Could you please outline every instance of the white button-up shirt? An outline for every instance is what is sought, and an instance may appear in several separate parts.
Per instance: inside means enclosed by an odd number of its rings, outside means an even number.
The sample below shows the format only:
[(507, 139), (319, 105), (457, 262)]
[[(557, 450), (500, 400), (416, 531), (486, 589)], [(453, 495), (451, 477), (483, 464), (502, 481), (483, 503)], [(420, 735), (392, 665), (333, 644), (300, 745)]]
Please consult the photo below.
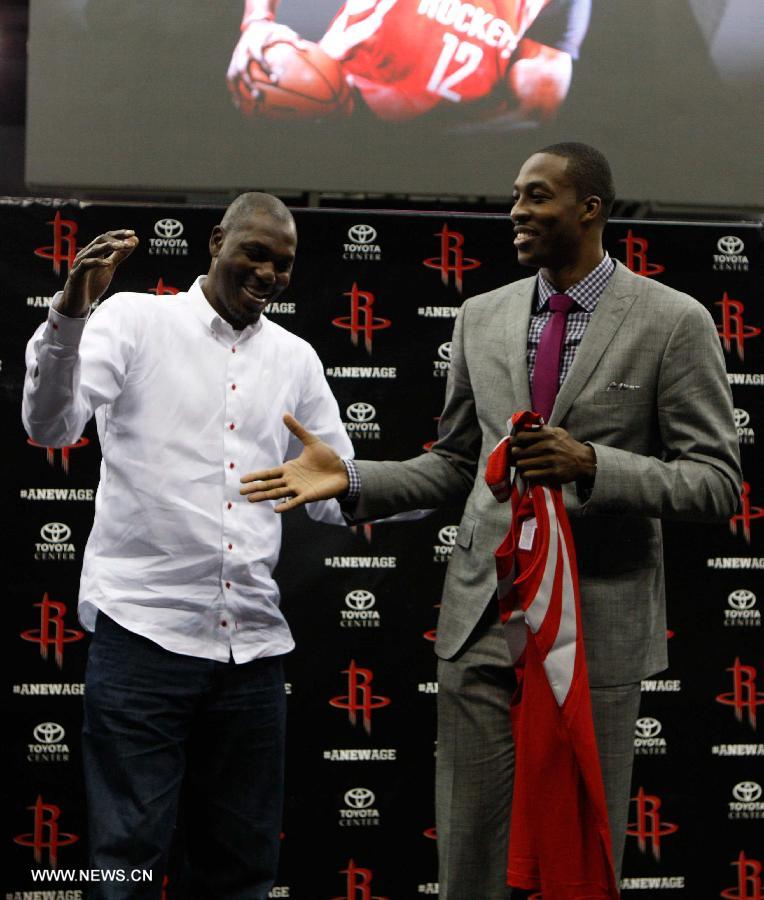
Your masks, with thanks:
[[(239, 494), (241, 474), (274, 466), (299, 454), (301, 447), (281, 421), (289, 411), (345, 458), (354, 454), (317, 354), (308, 343), (264, 317), (238, 333), (214, 311), (203, 294), (199, 277), (188, 292), (169, 297), (135, 293), (118, 293), (101, 304), (88, 319), (65, 318), (52, 309), (29, 343), (22, 419), (31, 438), (49, 447), (75, 443), (94, 412), (103, 455), (93, 526), (84, 555), (80, 589), (79, 620), (91, 631), (99, 609), (126, 628), (174, 652), (223, 661), (232, 655), (236, 662), (288, 652), (295, 645), (279, 606), (279, 590), (271, 575), (280, 551), (281, 521), (270, 501), (252, 504)], [(312, 517), (340, 525), (345, 524), (336, 500), (308, 505)]]

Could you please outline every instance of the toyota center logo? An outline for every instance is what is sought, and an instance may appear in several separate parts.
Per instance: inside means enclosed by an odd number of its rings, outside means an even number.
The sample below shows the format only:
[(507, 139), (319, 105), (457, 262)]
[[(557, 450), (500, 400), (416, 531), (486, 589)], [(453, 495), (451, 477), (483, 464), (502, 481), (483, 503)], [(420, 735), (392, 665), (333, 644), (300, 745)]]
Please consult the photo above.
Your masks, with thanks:
[(359, 401), (349, 405), (346, 410), (346, 414), (349, 421), (343, 423), (346, 430), (352, 440), (379, 440), (381, 436), (381, 428), (379, 423), (375, 421), (376, 411), (371, 404)]
[(170, 218), (164, 218), (157, 221), (154, 226), (155, 233), (158, 237), (165, 238), (175, 238), (179, 237), (183, 234), (184, 230), (183, 224), (178, 220)]
[(40, 534), (43, 540), (47, 542), (56, 544), (66, 542), (71, 535), (71, 530), (66, 524), (58, 522), (46, 523), (41, 529)]
[(374, 242), (377, 236), (377, 232), (373, 227), (366, 224), (358, 224), (351, 227), (348, 231), (348, 237), (352, 242), (365, 245)]
[(438, 533), (439, 544), (434, 545), (433, 550), (433, 561), (437, 563), (447, 563), (452, 555), (456, 542), (458, 530), (458, 525), (449, 525), (441, 528)]
[(752, 609), (756, 602), (756, 596), (752, 591), (745, 589), (739, 589), (730, 593), (728, 597), (728, 605), (733, 609), (741, 611)]
[(455, 546), (458, 529), (458, 526), (454, 525), (450, 525), (444, 527), (439, 530), (438, 535), (441, 544), (451, 547)]
[(75, 557), (75, 545), (70, 542), (71, 530), (69, 526), (60, 522), (51, 522), (42, 526), (40, 530), (41, 541), (35, 544), (35, 552), (34, 559), (42, 561), (73, 561)]
[(368, 422), (374, 419), (376, 414), (376, 410), (371, 404), (364, 402), (355, 402), (348, 406), (346, 412), (349, 419), (353, 422), (359, 423)]
[(658, 736), (662, 730), (662, 724), (657, 720), (650, 717), (644, 717), (637, 720), (635, 732), (636, 736), (640, 738), (652, 738)]
[(756, 803), (761, 797), (763, 792), (761, 787), (758, 783), (751, 781), (745, 781), (736, 784), (732, 790), (733, 797), (739, 802), (748, 803)]
[(741, 408), (734, 408), (734, 420), (740, 444), (753, 444), (755, 441), (755, 434), (754, 429), (750, 427), (751, 417), (747, 411)]
[(42, 744), (53, 744), (61, 742), (65, 736), (65, 730), (60, 724), (52, 722), (44, 722), (39, 724), (33, 729), (33, 733), (35, 740)]
[(375, 801), (375, 795), (371, 790), (359, 787), (348, 790), (344, 796), (344, 801), (347, 806), (353, 809), (366, 809), (372, 806)]
[(716, 245), (717, 252), (713, 254), (713, 268), (717, 271), (738, 271), (747, 272), (749, 268), (749, 261), (745, 253), (745, 246), (743, 241), (739, 236), (727, 235), (719, 238)]
[(447, 377), (451, 367), (452, 349), (452, 341), (441, 343), (438, 348), (437, 353), (438, 359), (433, 360), (433, 376), (443, 378)]
[(373, 227), (367, 224), (356, 224), (349, 228), (346, 241), (343, 246), (343, 259), (348, 260), (381, 261), (381, 248), (377, 240), (377, 232)]
[(740, 255), (744, 249), (744, 244), (743, 240), (736, 236), (728, 235), (720, 238), (717, 243), (717, 248), (720, 253), (727, 255)]
[(371, 592), (361, 589), (349, 591), (345, 598), (345, 602), (348, 608), (357, 611), (363, 611), (371, 609), (375, 604), (375, 596)]

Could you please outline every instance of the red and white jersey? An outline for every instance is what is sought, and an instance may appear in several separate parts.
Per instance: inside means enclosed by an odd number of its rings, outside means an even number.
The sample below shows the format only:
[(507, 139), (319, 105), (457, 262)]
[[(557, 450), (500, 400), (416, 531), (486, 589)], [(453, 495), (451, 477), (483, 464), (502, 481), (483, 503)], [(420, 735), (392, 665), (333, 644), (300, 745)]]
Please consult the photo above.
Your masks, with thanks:
[[(511, 501), (511, 517), (508, 533), (496, 552), (499, 603), (503, 622), (525, 619), (525, 648), (515, 664), (518, 686), (509, 708), (516, 751), (507, 879), (512, 886), (541, 891), (542, 897), (560, 900), (616, 900), (619, 896), (614, 877), (606, 803), (594, 730), (583, 641), (574, 544), (560, 489), (537, 484), (525, 491), (523, 483), (514, 477), (509, 454), (512, 434), (498, 445), (487, 461), (486, 481), (499, 502)], [(538, 414), (525, 412), (512, 416), (513, 432), (543, 422)]]
[(398, 0), (346, 0), (319, 44), (327, 54), (342, 62), (344, 69), (376, 115), (387, 120), (407, 119), (427, 112), (442, 104), (464, 104), (485, 98), (504, 83), (510, 58), (521, 38), (551, 0)]

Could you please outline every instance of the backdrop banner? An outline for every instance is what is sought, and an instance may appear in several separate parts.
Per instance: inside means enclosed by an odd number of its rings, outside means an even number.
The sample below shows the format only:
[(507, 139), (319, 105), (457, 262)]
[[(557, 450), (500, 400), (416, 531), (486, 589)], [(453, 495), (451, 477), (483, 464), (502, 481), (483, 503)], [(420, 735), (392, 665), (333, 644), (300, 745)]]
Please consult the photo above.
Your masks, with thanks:
[[(606, 228), (606, 249), (634, 271), (692, 294), (708, 308), (717, 324), (733, 390), (745, 479), (740, 511), (724, 526), (669, 525), (665, 530), (671, 668), (643, 682), (643, 705), (634, 740), (637, 753), (622, 888), (624, 896), (764, 900), (764, 761), (762, 625), (764, 550), (764, 421), (764, 313), (761, 302), (762, 228), (756, 225), (667, 223), (615, 220)], [(405, 900), (438, 894), (433, 801), (436, 684), (433, 645), (442, 583), (461, 510), (447, 507), (417, 521), (343, 529), (313, 523), (301, 511), (287, 515), (278, 579), (297, 648), (286, 658), (289, 713), (286, 805), (279, 879), (270, 896), (307, 900)], [(94, 424), (71, 447), (50, 448), (29, 442), (19, 421), (25, 345), (65, 280), (76, 251), (104, 230), (134, 228), (141, 245), (118, 271), (111, 291), (134, 290), (166, 295), (185, 289), (208, 267), (208, 240), (220, 208), (90, 204), (53, 200), (6, 200), (0, 203), (0, 292), (7, 315), (0, 348), (5, 469), (4, 579), (7, 607), (2, 639), (5, 797), (0, 897), (83, 899), (97, 874), (87, 869), (85, 816), (80, 760), (81, 705), (88, 638), (76, 614), (80, 562), (92, 520), (100, 457)], [(315, 346), (359, 458), (402, 459), (421, 453), (434, 441), (449, 366), (452, 324), (463, 299), (530, 274), (516, 263), (508, 217), (296, 209), (300, 242), (293, 282), (267, 315)], [(166, 898), (184, 898), (183, 836), (179, 831), (165, 881)]]

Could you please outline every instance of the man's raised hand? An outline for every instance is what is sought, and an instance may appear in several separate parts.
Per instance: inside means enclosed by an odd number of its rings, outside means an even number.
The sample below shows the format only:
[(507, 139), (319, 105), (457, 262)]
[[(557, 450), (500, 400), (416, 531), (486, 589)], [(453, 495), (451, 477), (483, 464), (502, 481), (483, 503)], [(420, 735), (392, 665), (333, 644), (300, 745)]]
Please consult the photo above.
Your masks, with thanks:
[(341, 459), (330, 446), (308, 431), (292, 416), (287, 414), (282, 418), (286, 426), (305, 446), (298, 459), (288, 461), (277, 467), (246, 474), (240, 479), (244, 486), (239, 490), (251, 503), (266, 500), (282, 500), (274, 509), (280, 513), (293, 509), (310, 502), (341, 496), (347, 492), (349, 484), (346, 468)]
[(123, 229), (108, 232), (97, 237), (78, 252), (69, 273), (61, 298), (55, 308), (63, 315), (73, 317), (83, 316), (107, 289), (119, 264), (131, 254), (138, 244), (138, 239), (133, 230)]

